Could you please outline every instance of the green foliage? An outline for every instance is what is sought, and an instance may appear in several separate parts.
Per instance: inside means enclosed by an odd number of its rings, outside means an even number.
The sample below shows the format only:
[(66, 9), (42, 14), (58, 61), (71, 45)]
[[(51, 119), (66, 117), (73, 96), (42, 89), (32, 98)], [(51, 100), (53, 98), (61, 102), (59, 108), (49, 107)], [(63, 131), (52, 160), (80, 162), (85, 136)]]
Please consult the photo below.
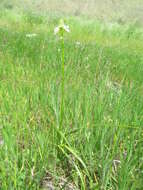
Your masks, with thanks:
[(26, 12), (28, 13), (25, 13), (24, 17), (23, 15), (24, 19), (25, 22), (30, 24), (32, 25), (36, 24), (34, 25), (39, 24), (45, 23), (44, 22), (44, 17), (42, 16), (40, 16), (34, 13)]
[[(143, 131), (142, 127), (143, 119), (143, 106), (142, 91), (143, 69), (142, 41), (143, 39), (143, 29), (133, 24), (126, 25), (115, 23), (108, 23), (91, 20), (83, 18), (68, 17), (66, 20), (72, 31), (65, 36), (64, 47), (64, 113), (62, 116), (62, 127), (59, 131), (60, 117), (61, 77), (61, 48), (59, 40), (54, 35), (53, 30), (58, 17), (47, 17), (24, 13), (17, 17), (17, 13), (7, 11), (2, 14), (0, 18), (0, 128), (0, 189), (21, 189), (43, 189), (44, 180), (46, 180), (46, 184), (51, 183), (59, 189), (61, 177), (65, 182), (65, 187), (69, 181), (72, 185), (73, 189), (89, 189), (94, 190), (103, 189), (107, 190), (112, 189), (114, 190), (143, 189)], [(57, 132), (64, 139), (63, 143), (59, 142)]]

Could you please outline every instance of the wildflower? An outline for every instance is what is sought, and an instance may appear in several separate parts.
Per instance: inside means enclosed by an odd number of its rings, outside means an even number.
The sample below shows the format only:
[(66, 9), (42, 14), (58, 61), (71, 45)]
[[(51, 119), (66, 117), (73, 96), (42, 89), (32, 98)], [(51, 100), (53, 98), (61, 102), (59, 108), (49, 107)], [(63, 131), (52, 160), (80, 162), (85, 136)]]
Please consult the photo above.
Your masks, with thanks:
[(81, 43), (78, 41), (75, 42), (75, 47), (78, 48), (81, 46)]
[(31, 33), (33, 34), (26, 34), (26, 37), (30, 38), (35, 37), (38, 35), (35, 33)]
[(76, 43), (77, 46), (80, 46), (80, 42), (78, 40)]
[(70, 31), (69, 26), (65, 24), (63, 20), (60, 20), (60, 22), (58, 26), (56, 28), (55, 26), (54, 33), (55, 35), (60, 34), (58, 35), (62, 36), (64, 32), (68, 32), (69, 34)]
[(4, 145), (4, 140), (2, 139), (0, 139), (0, 146)]
[[(70, 31), (69, 26), (65, 24), (63, 20), (60, 20), (59, 25), (55, 27), (54, 32), (55, 35), (59, 35), (60, 39), (60, 43), (61, 47), (59, 49), (58, 47), (58, 52), (60, 52), (61, 58), (61, 63), (62, 61), (61, 68), (61, 97), (60, 112), (60, 119), (59, 128), (63, 127), (64, 110), (64, 106), (65, 104), (64, 100), (65, 94), (65, 55), (64, 51), (65, 53), (64, 38), (64, 34), (65, 32), (69, 33)], [(59, 136), (59, 139), (62, 143), (63, 141), (63, 137), (61, 136)]]

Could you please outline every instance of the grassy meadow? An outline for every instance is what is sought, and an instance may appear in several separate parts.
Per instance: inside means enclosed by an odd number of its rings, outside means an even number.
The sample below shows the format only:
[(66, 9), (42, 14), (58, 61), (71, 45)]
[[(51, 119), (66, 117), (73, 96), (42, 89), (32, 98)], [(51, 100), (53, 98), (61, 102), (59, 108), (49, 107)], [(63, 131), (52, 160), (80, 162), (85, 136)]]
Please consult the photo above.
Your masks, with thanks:
[(64, 83), (64, 109), (62, 127), (60, 126), (61, 118), (61, 85), (62, 82), (61, 59), (62, 50), (60, 41), (58, 37), (54, 35), (54, 29), (58, 24), (61, 15), (57, 14), (41, 14), (14, 10), (9, 9), (1, 9), (0, 16), (0, 190), (7, 190), (91, 190), (143, 190), (143, 184), (143, 70), (143, 28), (137, 23), (108, 22), (90, 17), (72, 15), (68, 16), (64, 16), (65, 22), (70, 28), (70, 34), (65, 34), (64, 41), (65, 74)]

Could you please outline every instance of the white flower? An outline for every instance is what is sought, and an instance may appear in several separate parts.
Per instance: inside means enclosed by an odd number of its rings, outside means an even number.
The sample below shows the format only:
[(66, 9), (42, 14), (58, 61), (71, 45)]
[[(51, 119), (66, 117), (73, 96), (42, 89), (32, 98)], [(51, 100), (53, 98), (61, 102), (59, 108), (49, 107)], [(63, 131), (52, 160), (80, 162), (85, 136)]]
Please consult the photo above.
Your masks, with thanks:
[(70, 31), (70, 30), (69, 26), (65, 24), (63, 20), (60, 20), (60, 21), (59, 25), (55, 27), (54, 32), (55, 35), (60, 34), (63, 32), (65, 32), (69, 33)]
[(31, 33), (33, 34), (26, 34), (26, 37), (30, 38), (35, 37), (38, 35), (35, 33)]
[(4, 145), (4, 140), (0, 139), (0, 146)]
[(69, 33), (70, 31), (69, 26), (64, 24), (63, 27), (64, 30)]
[(80, 42), (78, 40), (76, 43), (77, 46), (80, 46)]

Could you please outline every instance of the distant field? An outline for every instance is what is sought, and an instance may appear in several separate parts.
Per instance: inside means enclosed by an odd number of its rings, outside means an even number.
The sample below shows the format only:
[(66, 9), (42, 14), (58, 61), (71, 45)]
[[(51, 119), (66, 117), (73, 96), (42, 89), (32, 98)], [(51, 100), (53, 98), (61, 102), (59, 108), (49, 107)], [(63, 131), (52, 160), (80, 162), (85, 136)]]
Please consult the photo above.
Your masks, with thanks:
[[(127, 3), (127, 6), (131, 6), (130, 11), (125, 14), (117, 10), (126, 20), (122, 19), (116, 15), (117, 19), (112, 15), (110, 11), (105, 9), (105, 2), (101, 7), (99, 2), (96, 5), (103, 8), (108, 12), (96, 13), (91, 3), (88, 9), (79, 1), (65, 1), (66, 7), (63, 8), (61, 1), (32, 1), (20, 1), (16, 0), (14, 4), (9, 1), (1, 1), (0, 24), (0, 190), (114, 190), (143, 190), (143, 28), (136, 22), (129, 22), (130, 18), (126, 15), (142, 6)], [(63, 53), (61, 43), (58, 37), (54, 35), (54, 29), (57, 24), (62, 16), (70, 28), (70, 33), (65, 34), (64, 39), (64, 51)], [(64, 56), (65, 60), (64, 90), (62, 95), (63, 68), (61, 61)], [(103, 15), (108, 22), (98, 19), (98, 15)], [(111, 1), (108, 5), (115, 14), (117, 9), (111, 8)], [(61, 99), (63, 103), (64, 110), (61, 115)], [(121, 11), (124, 7), (122, 3)], [(139, 16), (133, 18), (139, 18)]]
[(143, 24), (143, 1), (141, 0), (10, 0), (12, 1), (6, 0), (1, 0), (0, 5), (9, 9), (15, 8), (19, 8), (22, 10), (31, 11), (35, 11), (39, 13), (39, 14), (44, 13), (46, 14), (50, 12), (50, 13), (55, 14), (62, 14), (73, 15), (77, 16), (82, 15), (90, 17), (94, 17), (103, 20), (112, 21), (116, 21), (121, 23), (128, 22), (136, 22), (140, 24)]

